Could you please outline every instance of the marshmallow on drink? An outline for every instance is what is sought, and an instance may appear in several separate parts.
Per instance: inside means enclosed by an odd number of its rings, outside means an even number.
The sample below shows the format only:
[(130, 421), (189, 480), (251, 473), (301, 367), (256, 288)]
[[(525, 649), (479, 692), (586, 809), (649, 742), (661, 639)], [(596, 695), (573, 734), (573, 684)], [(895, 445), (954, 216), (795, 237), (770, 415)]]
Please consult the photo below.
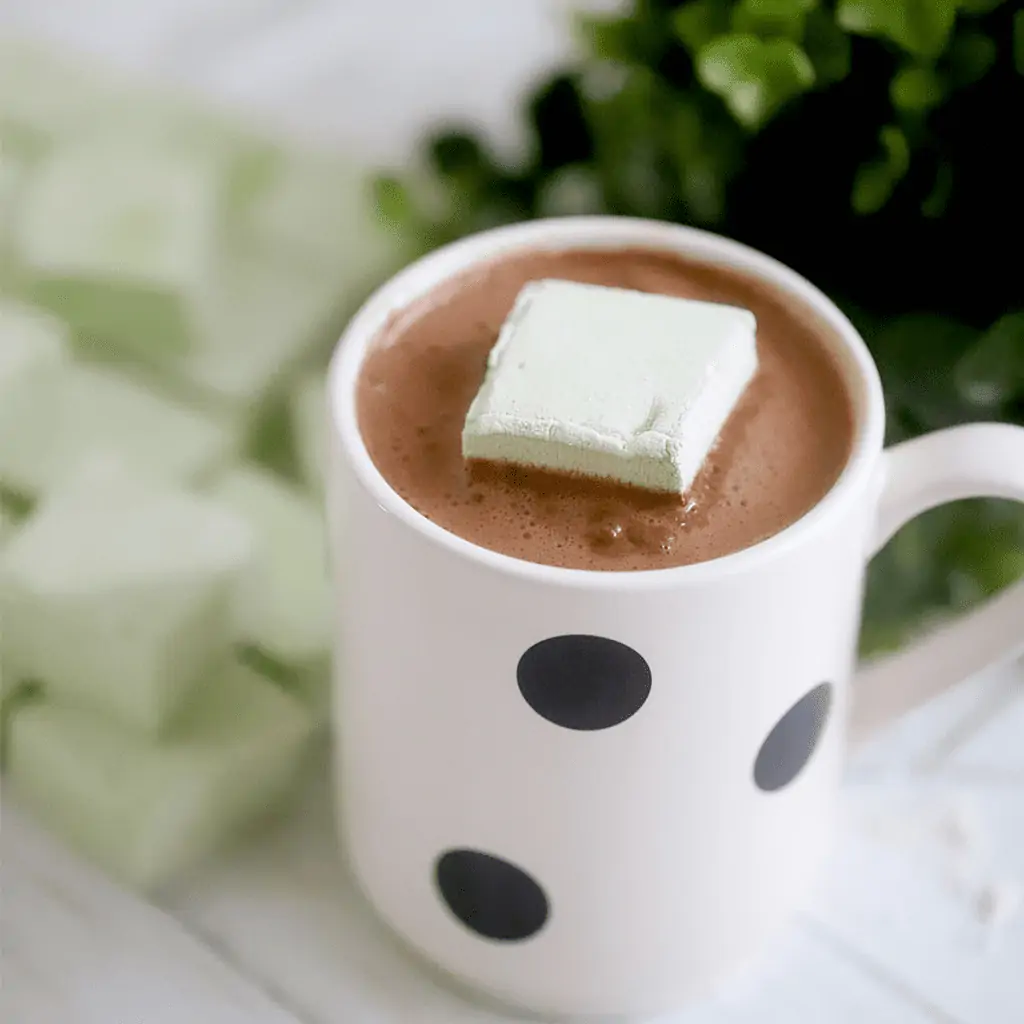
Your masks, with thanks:
[(751, 311), (727, 305), (558, 280), (540, 280), (524, 286), (491, 351), (484, 381), (467, 414), (462, 439), (464, 458), (511, 463), (611, 480), (659, 492), (686, 493), (702, 466), (721, 430), (757, 370), (756, 321)]

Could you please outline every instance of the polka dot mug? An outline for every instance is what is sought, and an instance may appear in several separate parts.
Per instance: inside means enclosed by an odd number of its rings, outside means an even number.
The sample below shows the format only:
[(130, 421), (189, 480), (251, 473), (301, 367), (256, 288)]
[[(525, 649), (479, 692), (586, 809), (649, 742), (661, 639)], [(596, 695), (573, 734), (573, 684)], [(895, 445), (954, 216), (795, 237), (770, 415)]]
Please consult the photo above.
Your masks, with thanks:
[[(374, 294), (348, 326), (331, 365), (328, 513), (338, 593), (335, 716), (338, 821), (349, 868), (378, 914), (414, 949), (459, 981), (495, 999), (546, 1015), (644, 1014), (684, 1004), (758, 955), (810, 899), (833, 834), (842, 757), (851, 729), (855, 736), (1024, 644), (1024, 591), (1017, 587), (916, 647), (854, 673), (864, 570), (871, 555), (908, 519), (942, 502), (984, 495), (1024, 500), (1024, 430), (997, 424), (957, 427), (883, 451), (884, 408), (877, 370), (853, 326), (823, 294), (791, 270), (745, 246), (691, 228), (624, 218), (580, 217), (502, 227), (447, 246), (411, 265)], [(390, 315), (448, 277), (511, 249), (580, 246), (658, 248), (748, 271), (805, 300), (835, 331), (838, 358), (854, 400), (857, 425), (851, 458), (831, 492), (803, 519), (752, 548), (701, 564), (657, 571), (602, 573), (532, 564), (475, 546), (426, 520), (394, 494), (371, 462), (358, 431), (353, 394), (366, 347)]]

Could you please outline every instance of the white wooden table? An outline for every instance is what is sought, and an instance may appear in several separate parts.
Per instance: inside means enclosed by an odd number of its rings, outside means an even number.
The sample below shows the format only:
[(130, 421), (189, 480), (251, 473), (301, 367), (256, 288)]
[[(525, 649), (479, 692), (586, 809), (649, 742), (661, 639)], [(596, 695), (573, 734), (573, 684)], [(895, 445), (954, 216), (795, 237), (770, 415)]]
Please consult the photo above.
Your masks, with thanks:
[[(366, 909), (338, 863), (326, 787), (315, 779), (289, 819), (153, 902), (139, 901), (60, 848), (9, 802), (4, 809), (0, 872), (2, 893), (0, 1021), (9, 1024), (499, 1024), (502, 1015), (467, 1002), (405, 953)], [(903, 719), (861, 750), (848, 771), (843, 835), (815, 909), (757, 967), (714, 1000), (665, 1019), (680, 1024), (1016, 1024), (1024, 1020), (1024, 912), (1001, 923), (988, 921), (986, 900), (998, 894), (1007, 912), (1024, 882), (1024, 670), (1017, 667), (977, 677)]]
[[(328, 794), (321, 778), (288, 820), (153, 902), (139, 901), (69, 854), (6, 800), (0, 834), (0, 1023), (14, 1024), (499, 1024), (501, 1015), (466, 1002), (408, 956), (370, 915), (339, 866), (332, 835)], [(1024, 667), (975, 678), (900, 721), (859, 752), (849, 769), (844, 832), (815, 909), (748, 975), (712, 1001), (669, 1018), (676, 1024), (1017, 1024), (1024, 1022), (1024, 911), (1012, 916), (1014, 893), (1024, 887)], [(514, 97), (524, 81), (560, 59), (568, 44), (559, 0), (284, 0), (0, 0), (0, 27), (42, 32), (123, 65), (167, 77), (254, 111), (292, 131), (346, 144), (376, 160), (401, 160), (417, 131), (443, 111), (475, 119), (505, 148), (517, 147)], [(993, 908), (1009, 917), (1003, 926), (988, 921)]]

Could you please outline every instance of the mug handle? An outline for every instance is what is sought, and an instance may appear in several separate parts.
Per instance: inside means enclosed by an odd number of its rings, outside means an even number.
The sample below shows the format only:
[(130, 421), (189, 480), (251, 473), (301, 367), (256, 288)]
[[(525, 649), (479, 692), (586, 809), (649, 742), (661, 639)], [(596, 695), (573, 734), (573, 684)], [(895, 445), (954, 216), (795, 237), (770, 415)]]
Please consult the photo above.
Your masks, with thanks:
[[(976, 609), (893, 654), (868, 661), (857, 673), (852, 697), (851, 730), (854, 742), (957, 682), (1024, 651), (1024, 581), (1019, 581)], [(883, 454), (882, 497), (870, 554), (874, 555), (907, 521), (934, 507), (960, 499), (983, 497), (1013, 499), (1024, 503), (1024, 429), (1006, 424), (970, 424), (939, 431), (894, 446)]]

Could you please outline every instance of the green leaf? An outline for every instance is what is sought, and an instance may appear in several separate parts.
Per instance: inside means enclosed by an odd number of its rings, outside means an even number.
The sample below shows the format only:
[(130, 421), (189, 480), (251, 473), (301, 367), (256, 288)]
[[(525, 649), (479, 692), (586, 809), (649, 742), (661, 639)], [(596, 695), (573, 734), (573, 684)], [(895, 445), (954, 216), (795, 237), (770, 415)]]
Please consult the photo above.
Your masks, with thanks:
[(923, 57), (938, 56), (945, 49), (954, 26), (956, 15), (956, 0), (890, 0), (894, 5), (896, 16), (894, 20), (895, 31), (894, 40), (909, 52)]
[(893, 400), (886, 411), (885, 436), (885, 445), (890, 446), (915, 437), (920, 433), (920, 428), (911, 413)]
[(1018, 544), (1000, 544), (996, 538), (990, 538), (985, 552), (979, 556), (971, 574), (986, 598), (992, 596), (1024, 577), (1024, 549)]
[(661, 104), (663, 87), (655, 74), (646, 68), (629, 69), (618, 75), (610, 65), (603, 63), (596, 66), (593, 74), (584, 76), (584, 100), (592, 131), (606, 149), (638, 137), (650, 139), (656, 129), (655, 108)]
[(658, 10), (644, 9), (648, 5), (636, 3), (631, 14), (619, 17), (580, 15), (577, 22), (584, 44), (597, 58), (630, 65), (655, 66), (666, 48), (668, 41), (663, 18)]
[(965, 579), (971, 586), (958, 588), (961, 592), (973, 590), (977, 600), (989, 597), (1015, 582), (1024, 574), (1024, 514), (1019, 505), (1002, 501), (959, 502), (952, 506), (958, 513), (951, 528), (936, 549), (935, 556), (939, 563), (950, 567), (953, 573)]
[(848, 35), (837, 25), (831, 12), (819, 9), (809, 12), (806, 21), (803, 45), (815, 69), (817, 85), (820, 87), (845, 79), (850, 72), (851, 62), (851, 47)]
[(980, 32), (967, 32), (956, 36), (948, 52), (949, 77), (954, 87), (964, 87), (979, 81), (995, 64), (997, 57), (997, 48), (995, 42), (988, 36)]
[(709, 113), (702, 108), (701, 98), (696, 90), (692, 93), (679, 96), (670, 111), (668, 121), (667, 144), (671, 155), (677, 163), (683, 164), (701, 154), (705, 147), (707, 133), (705, 125)]
[(910, 637), (910, 631), (906, 622), (895, 622), (890, 618), (867, 612), (861, 627), (858, 652), (860, 658), (864, 659), (881, 656), (896, 652), (906, 644)]
[(734, 32), (752, 34), (764, 38), (788, 38), (798, 42), (802, 39), (806, 14), (817, 6), (817, 0), (739, 0), (732, 10), (731, 28)]
[(922, 113), (941, 103), (945, 90), (943, 82), (931, 67), (908, 67), (897, 72), (890, 85), (890, 98), (895, 108), (906, 113)]
[(697, 75), (704, 86), (722, 98), (737, 121), (750, 130), (756, 130), (787, 102), (811, 88), (815, 80), (814, 68), (804, 50), (791, 40), (781, 39), (762, 40), (752, 35), (730, 34), (705, 45), (697, 56)]
[(536, 214), (542, 217), (569, 216), (601, 213), (605, 207), (605, 199), (601, 182), (595, 169), (585, 164), (567, 165), (555, 172), (540, 186), (536, 201)]
[(836, 12), (836, 20), (841, 27), (850, 33), (887, 38), (911, 54), (923, 57), (934, 57), (943, 52), (954, 26), (956, 15), (956, 0), (839, 0)]
[(944, 214), (952, 192), (953, 178), (952, 169), (948, 163), (942, 162), (937, 166), (935, 179), (931, 190), (922, 202), (920, 208), (922, 215), (927, 218), (932, 219), (940, 218)]
[(861, 305), (845, 296), (832, 296), (833, 300), (843, 313), (850, 321), (859, 334), (866, 337), (875, 333), (877, 329), (877, 318), (870, 313)]
[(1014, 64), (1018, 74), (1024, 75), (1024, 9), (1015, 13), (1013, 24), (1013, 42)]
[(466, 132), (453, 130), (439, 132), (431, 138), (428, 144), (428, 150), (431, 162), (435, 169), (444, 176), (466, 180), (475, 180), (485, 177), (491, 166), (478, 140)]
[(1005, 315), (996, 322), (955, 365), (954, 377), (958, 391), (970, 403), (986, 410), (994, 410), (1024, 393), (1024, 311)]
[(385, 223), (398, 229), (405, 229), (415, 224), (417, 220), (417, 211), (407, 188), (402, 182), (393, 176), (381, 175), (373, 181), (373, 197), (378, 215)]
[(728, 30), (730, 21), (727, 6), (718, 0), (692, 0), (679, 8), (672, 14), (671, 25), (674, 33), (692, 55), (698, 53), (702, 47)]
[(519, 222), (525, 218), (526, 211), (513, 201), (495, 197), (482, 202), (476, 206), (466, 220), (466, 233), (476, 233)]
[(915, 631), (925, 610), (943, 604), (947, 598), (944, 567), (938, 563), (935, 553), (938, 540), (948, 530), (949, 512), (944, 508), (921, 515), (904, 526), (871, 562), (868, 575), (865, 602), (865, 620), (862, 638), (862, 650), (873, 651), (899, 646)]
[[(608, 80), (595, 84), (596, 75), (585, 77), (585, 108), (593, 135), (597, 160), (602, 169), (613, 171), (617, 168), (620, 156), (640, 143), (649, 145), (659, 129), (655, 111), (662, 103), (662, 87), (655, 75), (646, 68), (635, 68), (618, 77), (600, 76)], [(609, 65), (601, 64), (596, 70), (611, 71)]]
[(535, 156), (538, 172), (551, 171), (563, 166), (587, 161), (593, 156), (593, 143), (581, 92), (581, 84), (577, 76), (560, 74), (545, 81), (527, 97), (526, 106), (536, 145)]
[(900, 0), (839, 0), (836, 10), (836, 20), (838, 25), (846, 31), (854, 34), (884, 36), (890, 34), (893, 21), (893, 4)]
[(977, 339), (977, 332), (969, 326), (935, 314), (915, 314), (901, 317), (887, 322), (870, 341), (892, 407), (908, 411), (922, 429), (935, 429), (953, 425), (977, 417), (977, 409), (965, 402), (954, 383), (954, 367)]
[(717, 225), (724, 215), (727, 185), (740, 164), (743, 145), (743, 132), (707, 93), (695, 90), (691, 94), (679, 96), (669, 115), (666, 136), (666, 148), (677, 175), (680, 194), (690, 221), (709, 226)]
[(709, 141), (704, 148), (677, 163), (677, 171), (680, 194), (691, 221), (696, 224), (711, 227), (720, 224), (725, 214), (727, 190), (732, 171), (728, 154)]
[(988, 13), (1000, 6), (1005, 0), (957, 0), (957, 6), (961, 11), (971, 14), (983, 14)]
[(587, 98), (587, 111), (594, 139), (597, 168), (609, 212), (655, 217), (669, 216), (676, 191), (666, 171), (662, 140), (665, 133), (666, 111), (671, 108), (674, 95), (660, 78), (646, 67), (631, 68), (616, 89), (601, 90)]
[(594, 55), (600, 58), (623, 63), (631, 63), (637, 58), (639, 50), (636, 25), (630, 17), (610, 18), (581, 15), (578, 20), (579, 31), (585, 43)]
[(712, 157), (702, 156), (690, 161), (680, 174), (680, 187), (684, 201), (693, 221), (698, 225), (713, 226), (721, 222), (725, 214), (726, 182)]
[(663, 219), (676, 192), (667, 179), (659, 148), (652, 143), (638, 140), (627, 150), (619, 154), (614, 178), (617, 201), (625, 211), (637, 216)]
[(882, 152), (880, 157), (860, 167), (855, 177), (851, 201), (853, 208), (858, 214), (865, 215), (875, 213), (886, 204), (899, 182), (907, 173), (910, 163), (909, 145), (904, 134), (898, 127), (890, 125), (883, 128), (879, 136)]

